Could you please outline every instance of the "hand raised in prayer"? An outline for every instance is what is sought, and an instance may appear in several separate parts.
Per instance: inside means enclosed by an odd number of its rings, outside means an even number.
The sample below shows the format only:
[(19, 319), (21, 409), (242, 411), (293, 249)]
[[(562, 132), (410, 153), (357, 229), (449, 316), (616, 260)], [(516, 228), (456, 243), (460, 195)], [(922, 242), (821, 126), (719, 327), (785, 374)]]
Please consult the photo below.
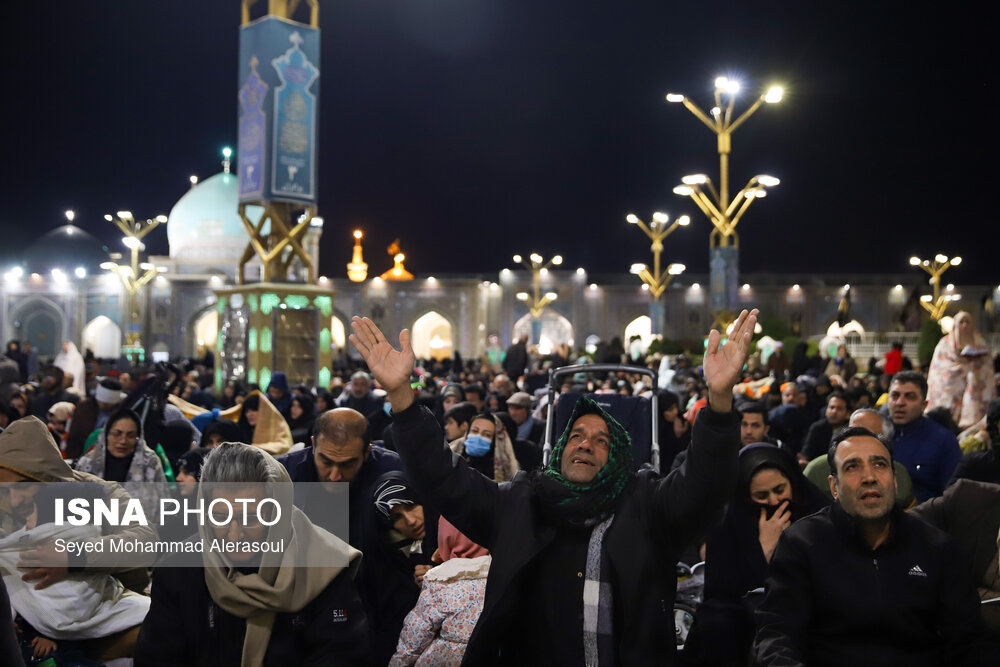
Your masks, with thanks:
[(732, 405), (733, 386), (740, 380), (741, 372), (747, 358), (751, 340), (757, 321), (758, 309), (748, 312), (743, 310), (734, 325), (727, 344), (720, 346), (721, 335), (719, 331), (714, 329), (709, 333), (708, 344), (703, 363), (704, 377), (709, 390), (709, 401), (713, 410), (719, 412), (728, 412)]
[(358, 349), (374, 377), (388, 393), (394, 413), (406, 408), (412, 401), (412, 393), (410, 389), (410, 377), (414, 369), (415, 356), (410, 343), (410, 333), (406, 328), (399, 333), (400, 350), (396, 350), (388, 341), (385, 336), (370, 319), (354, 316), (350, 324), (354, 332), (350, 336), (351, 343)]

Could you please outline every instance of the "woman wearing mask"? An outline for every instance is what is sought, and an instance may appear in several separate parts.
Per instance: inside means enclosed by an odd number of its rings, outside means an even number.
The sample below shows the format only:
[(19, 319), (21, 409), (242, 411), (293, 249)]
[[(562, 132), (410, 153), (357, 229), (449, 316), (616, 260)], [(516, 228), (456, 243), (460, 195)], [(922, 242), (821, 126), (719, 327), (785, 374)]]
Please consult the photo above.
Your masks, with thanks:
[(509, 481), (520, 469), (509, 435), (501, 420), (487, 411), (472, 418), (467, 435), (450, 443), (451, 449), (463, 457), (476, 470), (497, 482)]
[(760, 600), (767, 567), (781, 534), (791, 523), (820, 509), (831, 502), (805, 478), (795, 461), (779, 448), (768, 443), (754, 443), (743, 448), (739, 454), (737, 490), (721, 524), (710, 531), (707, 541), (704, 597), (685, 649), (685, 658), (698, 665), (747, 665), (755, 630), (753, 612)]

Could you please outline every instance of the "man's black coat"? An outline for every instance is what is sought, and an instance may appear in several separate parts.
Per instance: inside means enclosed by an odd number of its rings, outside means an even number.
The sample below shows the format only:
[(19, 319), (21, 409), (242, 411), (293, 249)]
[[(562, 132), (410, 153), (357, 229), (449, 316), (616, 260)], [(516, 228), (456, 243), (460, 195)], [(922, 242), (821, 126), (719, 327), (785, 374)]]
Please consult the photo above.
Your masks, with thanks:
[[(717, 413), (703, 409), (694, 427), (693, 442), (686, 465), (663, 478), (649, 470), (641, 471), (621, 493), (613, 522), (603, 540), (612, 567), (615, 651), (619, 665), (673, 665), (675, 654), (673, 603), (676, 587), (675, 564), (682, 549), (718, 512), (735, 484), (739, 431), (735, 413)], [(498, 484), (473, 470), (444, 445), (441, 429), (428, 410), (415, 405), (394, 416), (392, 429), (404, 464), (414, 483), (441, 509), (442, 515), (475, 542), (489, 548), (493, 559), (487, 584), (484, 607), (465, 654), (463, 664), (479, 666), (516, 664), (510, 660), (530, 658), (521, 654), (524, 645), (546, 640), (548, 628), (537, 627), (538, 639), (517, 635), (524, 629), (520, 619), (526, 612), (518, 592), (531, 574), (534, 558), (553, 543), (558, 529), (539, 510), (530, 478), (522, 471), (511, 482)]]

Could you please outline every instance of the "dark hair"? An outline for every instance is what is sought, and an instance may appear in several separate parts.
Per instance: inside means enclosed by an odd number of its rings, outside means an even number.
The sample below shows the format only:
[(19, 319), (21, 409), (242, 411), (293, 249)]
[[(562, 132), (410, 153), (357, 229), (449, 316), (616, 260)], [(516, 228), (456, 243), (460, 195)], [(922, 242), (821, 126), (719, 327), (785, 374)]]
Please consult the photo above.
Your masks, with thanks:
[(826, 399), (827, 406), (831, 400), (836, 398), (844, 401), (849, 410), (851, 406), (850, 400), (849, 401), (845, 392), (841, 390), (837, 389), (832, 391), (828, 395)]
[(468, 402), (461, 402), (456, 404), (444, 412), (443, 419), (444, 423), (449, 419), (453, 419), (458, 424), (467, 423), (471, 422), (472, 418), (476, 413), (476, 407), (472, 404)]
[(837, 470), (835, 460), (836, 451), (839, 444), (849, 438), (861, 436), (870, 437), (879, 441), (886, 449), (889, 455), (890, 465), (894, 464), (894, 460), (892, 447), (889, 441), (883, 437), (863, 427), (854, 426), (842, 430), (835, 434), (828, 450), (827, 460), (832, 476), (837, 477)]
[(657, 400), (658, 404), (657, 408), (661, 413), (675, 406), (679, 406), (679, 400), (676, 394), (671, 391), (665, 389), (657, 390)]
[(486, 396), (486, 392), (483, 386), (477, 383), (475, 383), (464, 386), (464, 392), (467, 399), (470, 392), (475, 394), (485, 401)]
[(508, 435), (509, 439), (513, 444), (517, 439), (517, 434), (518, 426), (511, 416), (506, 411), (502, 411), (493, 413), (495, 417), (501, 421)]
[(754, 402), (745, 405), (738, 411), (740, 418), (747, 414), (758, 414), (762, 415), (763, 422), (765, 426), (769, 425), (769, 415), (766, 406), (758, 402)]
[(922, 399), (926, 399), (928, 388), (927, 380), (921, 373), (914, 371), (902, 371), (893, 376), (892, 383), (909, 383), (916, 384), (920, 390)]
[(946, 428), (952, 435), (957, 435), (961, 430), (954, 420), (952, 413), (950, 408), (943, 406), (939, 406), (925, 412), (926, 417)]
[(1000, 423), (1000, 397), (991, 401), (988, 406), (986, 414), (986, 431), (990, 438), (991, 447), (996, 448), (1000, 445), (1000, 435), (998, 427)]

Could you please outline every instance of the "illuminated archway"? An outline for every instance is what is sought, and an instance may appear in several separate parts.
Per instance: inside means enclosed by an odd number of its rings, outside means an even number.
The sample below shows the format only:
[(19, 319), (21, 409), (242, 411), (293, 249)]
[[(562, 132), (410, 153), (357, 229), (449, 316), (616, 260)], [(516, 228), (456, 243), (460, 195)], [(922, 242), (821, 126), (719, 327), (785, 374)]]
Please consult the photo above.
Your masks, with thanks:
[(415, 355), (419, 358), (443, 360), (451, 357), (454, 351), (453, 342), (452, 326), (450, 322), (436, 311), (430, 311), (419, 318), (413, 323), (411, 340)]
[(633, 336), (640, 336), (639, 346), (642, 352), (648, 349), (653, 340), (657, 338), (652, 334), (652, 322), (650, 316), (644, 315), (633, 319), (625, 328), (624, 339), (630, 358), (635, 359), (632, 340)]
[(206, 348), (215, 352), (218, 333), (218, 311), (213, 307), (195, 320), (193, 329), (196, 354), (200, 357)]
[[(550, 354), (556, 346), (565, 343), (572, 348), (574, 343), (573, 336), (573, 327), (569, 320), (551, 309), (546, 309), (541, 316), (541, 334), (538, 341), (538, 352), (542, 355)], [(533, 341), (531, 328), (532, 320), (531, 314), (527, 314), (515, 322), (513, 333), (514, 340), (526, 335)]]
[(345, 347), (347, 338), (346, 333), (346, 328), (343, 320), (335, 314), (331, 319), (331, 341), (334, 347), (339, 350)]
[(121, 329), (108, 316), (100, 315), (89, 322), (83, 329), (83, 341), (84, 349), (90, 349), (98, 359), (117, 359), (120, 355), (122, 335)]

